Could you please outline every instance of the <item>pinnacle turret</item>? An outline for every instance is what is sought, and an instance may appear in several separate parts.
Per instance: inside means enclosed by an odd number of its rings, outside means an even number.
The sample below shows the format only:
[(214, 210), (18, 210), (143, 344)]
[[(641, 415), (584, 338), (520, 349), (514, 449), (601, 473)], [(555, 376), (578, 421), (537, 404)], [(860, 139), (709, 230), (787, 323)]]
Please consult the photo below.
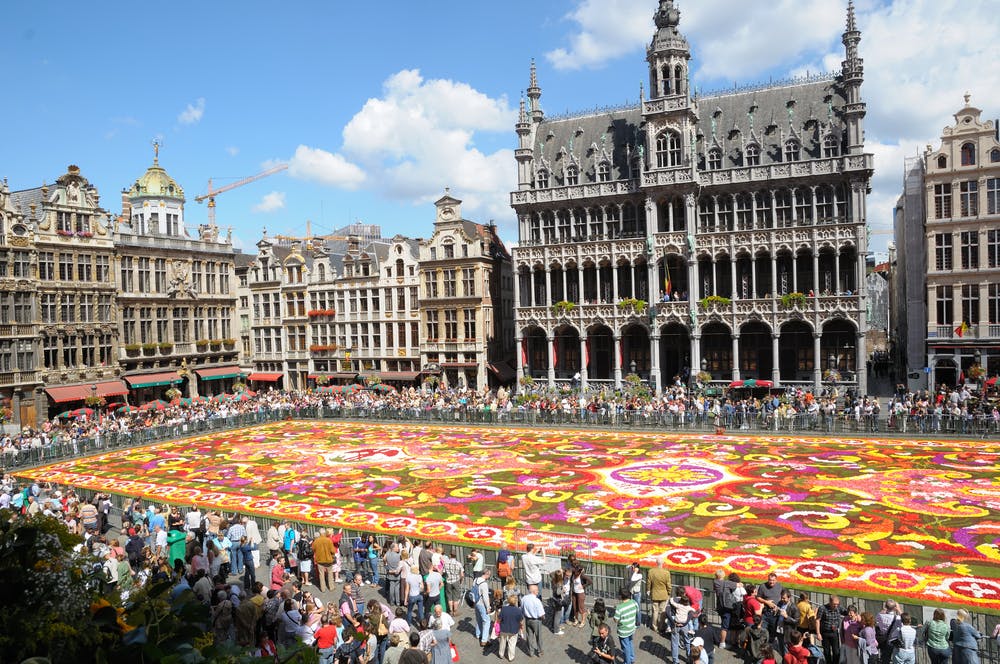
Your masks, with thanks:
[(541, 109), (540, 102), (542, 91), (538, 84), (535, 60), (532, 57), (530, 68), (530, 79), (527, 94), (530, 104), (530, 115), (533, 122), (541, 122), (544, 118), (544, 113)]

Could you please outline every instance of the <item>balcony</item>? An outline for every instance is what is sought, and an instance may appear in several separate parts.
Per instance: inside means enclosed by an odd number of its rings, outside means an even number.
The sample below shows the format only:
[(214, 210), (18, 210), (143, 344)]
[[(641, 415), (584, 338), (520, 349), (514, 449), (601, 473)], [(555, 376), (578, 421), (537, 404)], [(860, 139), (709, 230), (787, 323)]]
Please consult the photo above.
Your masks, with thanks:
[(0, 385), (5, 386), (18, 386), (23, 385), (36, 384), (40, 382), (40, 372), (14, 371), (16, 372), (6, 372), (0, 373)]
[(38, 332), (35, 326), (27, 324), (12, 324), (10, 325), (0, 325), (0, 337), (37, 336)]
[(479, 352), (479, 343), (475, 341), (426, 341), (422, 346), (422, 350), (426, 352), (444, 352), (448, 353), (455, 352)]

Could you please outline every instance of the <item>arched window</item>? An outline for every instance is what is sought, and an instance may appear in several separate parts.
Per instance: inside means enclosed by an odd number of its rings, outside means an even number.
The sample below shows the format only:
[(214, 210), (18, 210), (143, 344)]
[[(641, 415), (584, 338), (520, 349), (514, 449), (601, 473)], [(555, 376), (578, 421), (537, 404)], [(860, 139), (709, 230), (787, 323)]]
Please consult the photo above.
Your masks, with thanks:
[(751, 144), (747, 146), (745, 154), (747, 166), (760, 166), (760, 148), (755, 144)]
[(657, 137), (656, 144), (656, 150), (657, 168), (663, 168), (681, 165), (681, 158), (682, 152), (680, 135), (672, 131), (667, 131), (662, 133)]
[(1000, 162), (1000, 149), (994, 148), (990, 154), (990, 162), (995, 163)]
[(537, 173), (536, 182), (536, 187), (540, 189), (544, 189), (549, 187), (549, 172), (545, 169), (539, 169)]
[(319, 263), (318, 266), (317, 273), (319, 282), (324, 282), (326, 279), (325, 271), (325, 267), (323, 263)]
[(668, 65), (661, 68), (661, 82), (662, 88), (661, 95), (666, 96), (672, 94), (671, 82), (670, 67)]
[(603, 161), (599, 163), (597, 170), (598, 180), (600, 182), (607, 182), (611, 180), (611, 168), (610, 163), (606, 161)]
[(800, 160), (800, 146), (797, 140), (788, 140), (785, 145), (785, 162), (795, 162)]
[(707, 160), (708, 170), (720, 170), (722, 167), (722, 152), (718, 148), (709, 149)]
[(396, 277), (400, 277), (400, 278), (404, 276), (404, 261), (401, 259), (397, 259), (395, 263), (395, 267)]
[(674, 94), (683, 94), (684, 90), (684, 70), (682, 65), (678, 64), (674, 66), (674, 80), (673, 82)]
[(964, 166), (976, 165), (976, 145), (970, 142), (962, 145), (961, 150), (961, 165)]
[(575, 165), (569, 165), (566, 170), (566, 184), (570, 186), (574, 186), (579, 184), (579, 168)]
[(641, 176), (641, 171), (642, 161), (640, 157), (636, 156), (631, 160), (630, 165), (630, 179), (638, 180)]
[(947, 167), (947, 156), (942, 155), (937, 158), (937, 168), (943, 169)]
[(839, 156), (839, 141), (834, 135), (827, 135), (824, 140), (823, 150), (824, 148), (824, 157), (830, 158)]

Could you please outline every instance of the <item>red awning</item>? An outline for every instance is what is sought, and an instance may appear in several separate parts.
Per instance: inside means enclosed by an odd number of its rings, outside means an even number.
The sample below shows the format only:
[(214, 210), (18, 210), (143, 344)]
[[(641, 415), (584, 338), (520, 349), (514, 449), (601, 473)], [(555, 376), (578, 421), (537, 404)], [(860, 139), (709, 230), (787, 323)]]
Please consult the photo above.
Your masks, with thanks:
[(94, 394), (93, 385), (97, 386), (96, 395), (100, 397), (118, 396), (128, 394), (128, 388), (121, 380), (76, 385), (47, 388), (46, 391), (56, 404), (86, 399)]
[(283, 377), (283, 373), (252, 373), (247, 377), (250, 381), (273, 382), (277, 382)]
[(207, 380), (214, 380), (226, 378), (238, 377), (243, 375), (243, 370), (236, 366), (225, 366), (221, 367), (198, 369), (194, 370), (200, 378)]
[(419, 376), (419, 372), (405, 371), (385, 371), (377, 374), (383, 381), (395, 381), (412, 382)]
[(132, 388), (159, 386), (181, 383), (183, 378), (175, 371), (127, 376), (124, 378)]
[(479, 365), (475, 362), (442, 362), (441, 366), (445, 368), (477, 368)]

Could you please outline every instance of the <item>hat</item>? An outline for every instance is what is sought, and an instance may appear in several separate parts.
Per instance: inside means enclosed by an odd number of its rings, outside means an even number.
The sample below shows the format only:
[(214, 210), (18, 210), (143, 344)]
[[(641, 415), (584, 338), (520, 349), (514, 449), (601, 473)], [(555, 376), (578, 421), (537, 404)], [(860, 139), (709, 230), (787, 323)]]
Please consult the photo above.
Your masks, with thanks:
[(693, 647), (697, 646), (698, 647), (704, 647), (704, 641), (702, 637), (695, 637), (691, 642), (691, 646)]

